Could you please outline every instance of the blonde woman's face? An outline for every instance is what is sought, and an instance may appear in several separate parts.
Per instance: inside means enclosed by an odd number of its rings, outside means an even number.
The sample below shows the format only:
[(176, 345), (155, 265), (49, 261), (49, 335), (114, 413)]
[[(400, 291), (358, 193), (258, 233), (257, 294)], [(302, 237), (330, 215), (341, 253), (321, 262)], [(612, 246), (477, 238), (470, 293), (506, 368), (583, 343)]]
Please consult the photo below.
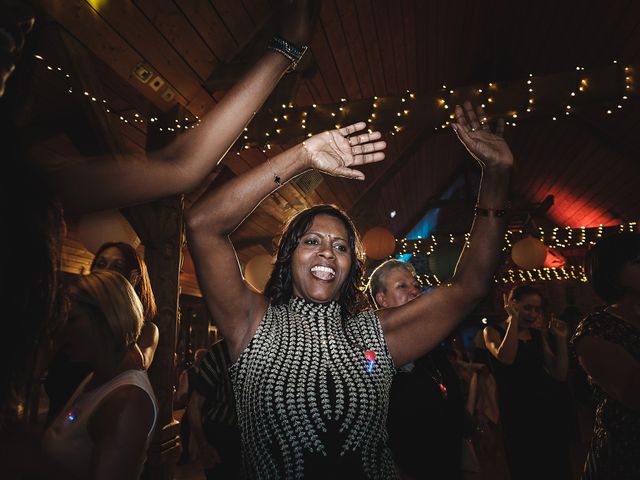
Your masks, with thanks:
[(379, 292), (376, 296), (376, 303), (381, 307), (385, 308), (401, 306), (411, 301), (420, 295), (420, 286), (415, 276), (410, 272), (406, 270), (398, 268), (390, 271), (384, 276), (384, 292)]
[(63, 348), (73, 362), (85, 362), (89, 361), (96, 356), (97, 352), (102, 348), (105, 339), (100, 339), (97, 329), (94, 314), (88, 307), (78, 301), (73, 301), (67, 321), (65, 333), (66, 340)]

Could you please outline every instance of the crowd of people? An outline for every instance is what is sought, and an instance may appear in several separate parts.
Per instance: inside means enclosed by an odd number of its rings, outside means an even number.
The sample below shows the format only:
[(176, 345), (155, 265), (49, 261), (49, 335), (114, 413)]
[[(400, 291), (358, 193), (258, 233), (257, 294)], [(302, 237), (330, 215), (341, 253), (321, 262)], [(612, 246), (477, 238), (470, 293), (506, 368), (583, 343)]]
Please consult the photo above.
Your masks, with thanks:
[[(187, 238), (204, 300), (224, 339), (211, 346), (189, 377), (187, 416), (207, 478), (500, 478), (570, 478), (570, 359), (573, 354), (594, 387), (595, 423), (583, 479), (640, 478), (640, 234), (630, 233), (604, 238), (586, 254), (587, 274), (594, 289), (608, 306), (582, 320), (573, 333), (563, 321), (543, 315), (543, 295), (530, 285), (519, 286), (504, 297), (506, 320), (487, 326), (475, 347), (487, 356), (471, 359), (452, 334), (493, 288), (492, 276), (500, 261), (514, 157), (503, 137), (504, 122), (491, 125), (482, 109), (467, 102), (456, 107), (453, 131), (482, 171), (473, 224), (453, 277), (447, 284), (422, 293), (412, 266), (392, 259), (377, 267), (369, 281), (370, 300), (360, 287), (365, 271), (365, 255), (356, 226), (345, 212), (332, 205), (317, 205), (295, 215), (285, 224), (276, 252), (274, 268), (263, 292), (257, 291), (243, 279), (230, 235), (264, 198), (307, 169), (360, 181), (366, 177), (359, 167), (384, 160), (386, 144), (379, 132), (369, 132), (364, 121), (317, 134), (201, 196), (186, 213)], [(0, 456), (10, 478), (138, 478), (158, 416), (158, 404), (147, 374), (159, 340), (154, 299), (144, 262), (130, 245), (107, 242), (97, 253), (88, 274), (79, 276), (64, 294), (57, 276), (64, 225), (62, 210), (77, 212), (128, 205), (194, 189), (225, 154), (286, 71), (299, 61), (312, 32), (309, 1), (294, 1), (276, 41), (200, 123), (162, 150), (121, 162), (81, 162), (40, 177), (40, 193), (15, 209), (11, 218), (32, 234), (27, 244), (34, 263), (18, 283), (9, 258), (1, 286), (10, 294), (8, 308), (17, 314), (2, 342), (7, 357), (2, 366)], [(45, 432), (37, 438), (20, 433), (16, 404), (36, 369), (44, 345), (57, 356), (46, 364), (51, 410)], [(12, 3), (3, 9), (8, 53), (3, 57), (0, 96), (33, 21), (30, 13)], [(20, 164), (20, 151), (7, 144), (12, 163)]]

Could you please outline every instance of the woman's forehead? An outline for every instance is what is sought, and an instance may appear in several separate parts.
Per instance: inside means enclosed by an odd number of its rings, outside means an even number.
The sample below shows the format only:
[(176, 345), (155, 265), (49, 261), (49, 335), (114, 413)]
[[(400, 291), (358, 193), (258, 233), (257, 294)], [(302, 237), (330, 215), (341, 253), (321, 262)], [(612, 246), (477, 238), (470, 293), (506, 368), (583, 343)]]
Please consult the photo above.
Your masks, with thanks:
[(124, 260), (124, 256), (120, 249), (115, 246), (110, 246), (102, 251), (99, 255), (99, 256), (107, 258), (119, 259)]
[(348, 232), (347, 228), (342, 220), (334, 216), (325, 214), (318, 214), (313, 219), (307, 233), (311, 232), (323, 235), (329, 235), (333, 237), (339, 237), (345, 239), (348, 237)]
[(388, 272), (384, 279), (384, 283), (388, 285), (395, 282), (404, 281), (413, 282), (417, 280), (411, 272), (403, 268), (397, 268)]
[(522, 297), (521, 303), (525, 304), (536, 305), (541, 305), (542, 303), (542, 298), (537, 294), (529, 294)]

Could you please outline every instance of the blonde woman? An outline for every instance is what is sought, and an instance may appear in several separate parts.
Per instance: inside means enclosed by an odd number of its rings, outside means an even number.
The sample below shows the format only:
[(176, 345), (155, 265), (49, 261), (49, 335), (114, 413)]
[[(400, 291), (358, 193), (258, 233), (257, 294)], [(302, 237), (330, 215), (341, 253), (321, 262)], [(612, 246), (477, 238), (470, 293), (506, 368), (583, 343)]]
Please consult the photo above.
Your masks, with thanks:
[(46, 431), (43, 440), (44, 453), (67, 478), (118, 479), (138, 478), (145, 458), (145, 453), (157, 418), (157, 405), (146, 371), (140, 368), (140, 353), (136, 343), (143, 324), (143, 307), (130, 282), (120, 274), (109, 271), (96, 271), (86, 276), (81, 276), (71, 292), (72, 305), (67, 325), (67, 342), (64, 347), (72, 359), (89, 363), (93, 370), (78, 388), (65, 407)]

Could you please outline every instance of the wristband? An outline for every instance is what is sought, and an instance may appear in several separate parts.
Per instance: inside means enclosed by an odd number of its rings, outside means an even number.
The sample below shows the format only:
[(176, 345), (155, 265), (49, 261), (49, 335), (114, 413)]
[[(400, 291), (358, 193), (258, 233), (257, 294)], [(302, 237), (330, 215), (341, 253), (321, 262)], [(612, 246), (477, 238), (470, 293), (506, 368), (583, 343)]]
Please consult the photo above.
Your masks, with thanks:
[(309, 47), (305, 45), (301, 47), (289, 42), (276, 34), (268, 44), (267, 48), (281, 54), (291, 61), (291, 64), (287, 71), (292, 71), (296, 69), (297, 65)]

